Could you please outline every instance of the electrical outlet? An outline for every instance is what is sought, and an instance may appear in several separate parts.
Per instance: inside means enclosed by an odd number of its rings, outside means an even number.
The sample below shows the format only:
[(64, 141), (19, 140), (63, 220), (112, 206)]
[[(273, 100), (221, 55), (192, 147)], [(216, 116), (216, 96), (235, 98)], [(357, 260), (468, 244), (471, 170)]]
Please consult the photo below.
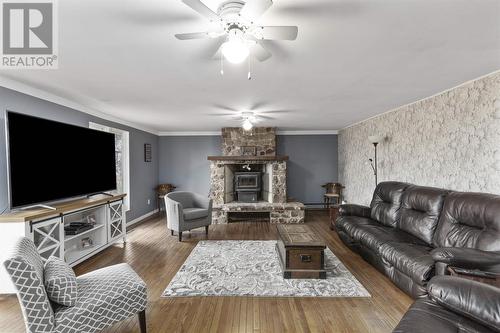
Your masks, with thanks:
[(147, 201), (148, 206), (149, 205), (151, 204), (151, 200), (149, 198)]

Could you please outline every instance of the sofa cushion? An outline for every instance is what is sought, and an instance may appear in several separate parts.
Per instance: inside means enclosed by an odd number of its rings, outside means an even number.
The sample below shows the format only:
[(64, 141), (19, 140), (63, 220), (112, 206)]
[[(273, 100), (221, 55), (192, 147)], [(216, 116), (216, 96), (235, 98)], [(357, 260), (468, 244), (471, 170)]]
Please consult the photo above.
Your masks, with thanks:
[(77, 277), (79, 293), (77, 303), (72, 307), (62, 307), (56, 308), (55, 313), (56, 328), (54, 332), (61, 333), (67, 333), (96, 332), (101, 331), (115, 323), (131, 317), (146, 308), (147, 302), (147, 291), (145, 283), (142, 280), (132, 269), (128, 264), (124, 263), (103, 268)]
[(379, 223), (369, 218), (360, 217), (354, 216), (339, 216), (335, 223), (335, 228), (336, 226), (337, 230), (341, 230), (345, 232), (350, 235), (352, 231), (356, 228), (361, 225), (371, 225), (375, 226), (380, 225)]
[(430, 253), (432, 249), (430, 246), (408, 243), (389, 242), (382, 245), (379, 252), (384, 260), (400, 271), (411, 277), (411, 279), (421, 285), (423, 285), (431, 278), (434, 268), (434, 261)]
[(72, 306), (76, 304), (78, 294), (76, 277), (73, 271), (66, 262), (59, 258), (54, 256), (50, 256), (45, 264), (44, 271), (44, 283), (47, 295), (52, 302), (66, 306)]
[(380, 182), (377, 186), (374, 192), (370, 207), (371, 207), (371, 218), (386, 226), (395, 226), (399, 220), (400, 214), (401, 198), (403, 193), (410, 185), (410, 184), (398, 182)]
[(431, 244), (434, 233), (437, 226), (439, 216), (441, 212), (445, 198), (449, 191), (437, 188), (416, 186), (411, 186), (403, 193), (401, 207), (401, 215), (397, 227), (407, 232), (429, 244)]
[(474, 321), (453, 312), (427, 299), (419, 299), (409, 309), (392, 333), (427, 333), (431, 332), (448, 333), (493, 333), (494, 331)]
[(381, 246), (389, 242), (397, 242), (424, 245), (424, 243), (417, 238), (403, 231), (389, 227), (381, 226), (363, 226), (354, 233), (354, 239), (359, 239), (360, 243), (376, 252), (376, 253), (380, 253)]
[(436, 247), (461, 247), (474, 248), (486, 251), (500, 251), (500, 196), (490, 194), (453, 192), (446, 197), (440, 218), (433, 239), (433, 245)]
[(207, 217), (208, 215), (208, 209), (198, 208), (185, 208), (184, 210), (183, 208), (184, 220), (188, 221), (189, 220), (194, 220)]

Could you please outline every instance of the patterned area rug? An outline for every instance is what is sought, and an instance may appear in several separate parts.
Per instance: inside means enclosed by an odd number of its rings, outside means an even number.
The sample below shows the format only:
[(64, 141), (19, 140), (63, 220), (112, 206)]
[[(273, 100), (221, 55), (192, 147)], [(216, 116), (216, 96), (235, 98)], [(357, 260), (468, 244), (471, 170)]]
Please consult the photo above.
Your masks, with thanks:
[(275, 249), (276, 241), (200, 241), (165, 290), (162, 297), (220, 296), (292, 297), (372, 297), (361, 284), (334, 255), (329, 249), (325, 249), (325, 264), (327, 271), (327, 279), (283, 279), (278, 256)]

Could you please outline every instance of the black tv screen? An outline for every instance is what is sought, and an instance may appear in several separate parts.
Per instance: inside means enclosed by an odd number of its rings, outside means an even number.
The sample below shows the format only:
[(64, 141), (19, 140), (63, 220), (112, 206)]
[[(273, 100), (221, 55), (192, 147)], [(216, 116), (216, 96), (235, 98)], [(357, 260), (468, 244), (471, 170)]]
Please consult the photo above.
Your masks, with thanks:
[(12, 112), (7, 112), (10, 206), (13, 208), (112, 190), (116, 189), (115, 135), (113, 134)]

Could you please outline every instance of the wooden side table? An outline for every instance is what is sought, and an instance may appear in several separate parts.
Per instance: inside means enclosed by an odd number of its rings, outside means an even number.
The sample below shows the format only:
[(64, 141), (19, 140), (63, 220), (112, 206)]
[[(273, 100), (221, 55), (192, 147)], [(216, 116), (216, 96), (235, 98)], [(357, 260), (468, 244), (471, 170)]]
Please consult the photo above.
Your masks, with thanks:
[(330, 229), (333, 230), (335, 229), (335, 222), (338, 216), (339, 210), (339, 205), (332, 205), (334, 206), (330, 206), (329, 210), (330, 220)]
[[(161, 184), (156, 187), (156, 195), (157, 207), (160, 217), (162, 214), (161, 210), (162, 204), (163, 201), (164, 203), (164, 199), (165, 195), (175, 190), (176, 186), (175, 186), (171, 184)], [(165, 216), (166, 214), (166, 206), (165, 208)]]
[(457, 267), (449, 266), (447, 269), (449, 274), (452, 276), (455, 276), (484, 283), (495, 286), (500, 288), (500, 273), (486, 272), (481, 271), (477, 270), (467, 269)]

